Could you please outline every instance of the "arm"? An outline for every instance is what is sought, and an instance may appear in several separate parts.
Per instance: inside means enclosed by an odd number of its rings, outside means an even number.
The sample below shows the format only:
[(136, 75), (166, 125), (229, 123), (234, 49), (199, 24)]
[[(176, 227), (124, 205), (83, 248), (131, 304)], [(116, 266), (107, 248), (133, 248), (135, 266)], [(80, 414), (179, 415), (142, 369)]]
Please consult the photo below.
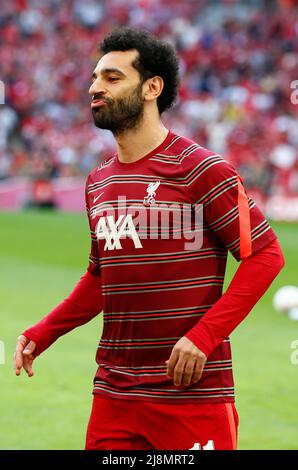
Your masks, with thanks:
[(32, 327), (23, 332), (19, 337), (14, 355), (14, 364), (16, 376), (19, 376), (23, 366), (29, 377), (33, 376), (32, 366), (33, 360), (45, 350), (61, 336), (67, 333), (73, 329), (88, 322), (98, 314), (102, 309), (101, 280), (100, 274), (96, 274), (87, 270), (69, 296), (57, 306), (46, 316)]
[[(247, 315), (269, 287), (272, 282), (284, 265), (284, 258), (277, 239), (259, 251), (247, 258), (243, 259), (232, 280), (227, 290), (222, 296), (208, 311), (188, 333), (178, 341), (174, 348), (168, 363), (168, 375), (172, 378), (174, 374), (175, 358), (179, 357), (182, 370), (183, 358), (182, 350), (189, 358), (185, 368), (184, 385), (189, 385), (192, 377), (194, 382), (198, 382), (201, 376), (204, 365), (208, 356), (222, 340), (229, 336), (237, 326)], [(181, 383), (182, 374), (176, 374), (177, 385)], [(196, 362), (196, 366), (194, 371), (194, 362)]]
[(14, 363), (16, 375), (20, 375), (23, 366), (30, 378), (33, 374), (32, 367), (33, 360), (61, 336), (67, 333), (73, 329), (88, 322), (98, 314), (102, 309), (103, 304), (102, 300), (100, 267), (97, 241), (91, 229), (91, 224), (89, 212), (88, 193), (88, 184), (90, 180), (90, 174), (87, 179), (85, 191), (87, 213), (91, 232), (91, 250), (88, 268), (68, 297), (57, 306), (46, 316), (40, 321), (32, 327), (28, 329), (19, 336), (14, 357)]
[(209, 310), (203, 317), (185, 336), (189, 339), (207, 356), (227, 337), (232, 333), (232, 332), (244, 319), (258, 301), (264, 294), (280, 271), (285, 263), (283, 255), (277, 239), (264, 248), (242, 261), (231, 282), (227, 290), (223, 295)]
[(259, 299), (265, 292), (283, 265), (284, 260), (274, 232), (263, 215), (254, 202), (246, 193), (242, 179), (231, 165), (219, 156), (212, 155), (206, 150), (206, 158), (196, 166), (197, 170), (188, 187), (191, 199), (195, 204), (202, 204), (204, 209), (204, 222), (219, 240), (233, 255), (241, 263), (226, 293), (220, 299), (216, 298), (213, 305), (197, 324), (178, 341), (174, 347), (168, 362), (168, 375), (174, 378), (174, 383), (179, 386), (183, 380), (184, 385), (189, 385), (192, 375), (195, 382), (200, 379), (207, 357), (220, 342), (230, 334), (233, 330), (245, 317)]
[(40, 321), (32, 327), (21, 333), (27, 338), (35, 342), (37, 346), (34, 352), (35, 358), (45, 350), (61, 336), (64, 335), (73, 329), (88, 322), (96, 316), (102, 309), (101, 282), (101, 278), (99, 274), (92, 274), (87, 270), (68, 297), (65, 299)]

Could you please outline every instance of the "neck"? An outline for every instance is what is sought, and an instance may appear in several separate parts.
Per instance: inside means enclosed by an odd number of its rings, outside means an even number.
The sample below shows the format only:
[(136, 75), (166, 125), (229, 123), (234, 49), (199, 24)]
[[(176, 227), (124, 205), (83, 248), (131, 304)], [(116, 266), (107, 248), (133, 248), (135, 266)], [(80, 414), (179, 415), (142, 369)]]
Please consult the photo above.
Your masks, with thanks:
[(163, 124), (160, 118), (149, 120), (144, 116), (140, 124), (134, 129), (129, 130), (115, 137), (117, 145), (117, 151), (119, 160), (124, 163), (131, 163), (138, 160), (149, 153), (161, 144), (165, 139), (168, 133), (168, 129)]

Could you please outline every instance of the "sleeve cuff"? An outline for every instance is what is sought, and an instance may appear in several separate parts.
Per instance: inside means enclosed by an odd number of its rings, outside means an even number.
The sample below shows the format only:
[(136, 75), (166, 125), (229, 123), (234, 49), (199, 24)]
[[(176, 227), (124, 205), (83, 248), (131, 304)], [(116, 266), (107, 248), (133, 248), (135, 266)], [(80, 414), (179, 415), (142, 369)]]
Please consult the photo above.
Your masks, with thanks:
[(208, 357), (214, 348), (215, 347), (213, 343), (212, 334), (207, 327), (207, 326), (200, 322), (192, 328), (189, 332), (184, 335), (186, 337), (195, 344), (195, 346), (199, 349)]
[(34, 358), (35, 358), (41, 354), (46, 348), (42, 341), (42, 339), (38, 336), (35, 333), (31, 332), (31, 328), (29, 329), (24, 331), (22, 334), (23, 335), (30, 340), (36, 343), (36, 348), (34, 352), (33, 353)]

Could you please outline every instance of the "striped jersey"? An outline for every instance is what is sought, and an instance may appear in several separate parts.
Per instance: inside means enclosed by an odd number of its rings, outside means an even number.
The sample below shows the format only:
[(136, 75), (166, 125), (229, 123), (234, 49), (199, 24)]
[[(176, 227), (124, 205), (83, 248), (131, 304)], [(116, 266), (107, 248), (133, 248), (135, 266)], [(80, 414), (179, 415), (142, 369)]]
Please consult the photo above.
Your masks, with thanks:
[(91, 234), (90, 272), (100, 273), (103, 302), (103, 330), (96, 354), (98, 367), (94, 380), (93, 393), (116, 398), (174, 403), (187, 403), (234, 402), (234, 388), (230, 342), (228, 336), (208, 356), (201, 379), (195, 384), (175, 386), (172, 379), (168, 378), (166, 364), (177, 341), (189, 331), (221, 296), (223, 286), (228, 250), (239, 261), (265, 246), (276, 238), (268, 223), (251, 198), (247, 196), (240, 177), (232, 166), (219, 155), (204, 148), (189, 139), (169, 132), (163, 143), (147, 155), (131, 163), (122, 163), (116, 153), (105, 160), (88, 175), (86, 186), (86, 202)]

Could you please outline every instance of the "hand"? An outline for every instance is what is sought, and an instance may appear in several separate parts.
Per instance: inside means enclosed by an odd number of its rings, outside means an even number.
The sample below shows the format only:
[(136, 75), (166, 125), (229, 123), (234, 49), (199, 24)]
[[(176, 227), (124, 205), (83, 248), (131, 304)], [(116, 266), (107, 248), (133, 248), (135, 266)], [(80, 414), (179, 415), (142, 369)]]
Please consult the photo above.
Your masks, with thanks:
[(167, 375), (172, 378), (174, 378), (174, 385), (179, 386), (182, 384), (186, 386), (192, 382), (197, 383), (201, 377), (204, 365), (207, 359), (206, 355), (198, 348), (187, 337), (182, 337), (176, 344), (173, 349), (169, 359), (166, 361), (167, 365)]
[(33, 355), (33, 353), (36, 348), (36, 343), (30, 340), (24, 335), (20, 335), (18, 338), (16, 348), (14, 355), (14, 367), (16, 375), (19, 376), (23, 367), (27, 373), (28, 377), (35, 375), (32, 369), (32, 364), (35, 358)]

